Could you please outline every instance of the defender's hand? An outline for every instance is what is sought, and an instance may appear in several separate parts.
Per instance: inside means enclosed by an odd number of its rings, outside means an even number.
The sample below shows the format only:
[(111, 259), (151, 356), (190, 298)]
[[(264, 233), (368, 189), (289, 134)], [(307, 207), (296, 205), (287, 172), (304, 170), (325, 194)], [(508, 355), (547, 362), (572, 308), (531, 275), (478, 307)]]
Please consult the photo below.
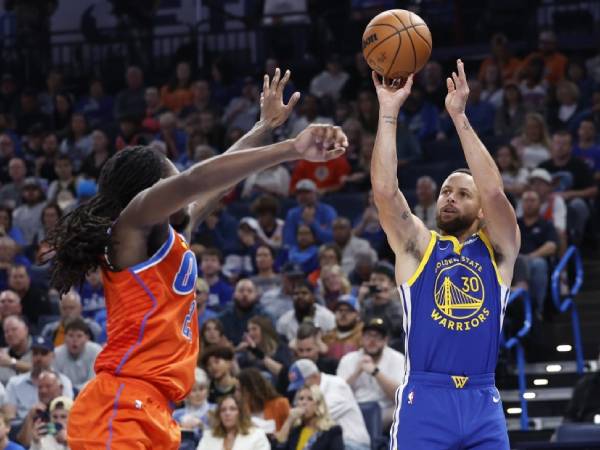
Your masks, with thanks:
[(399, 79), (391, 80), (383, 77), (383, 81), (379, 79), (379, 75), (372, 71), (372, 77), (378, 98), (381, 111), (391, 112), (397, 115), (402, 105), (410, 94), (413, 82), (413, 73), (405, 80)]
[(456, 72), (452, 72), (452, 78), (448, 77), (447, 80), (447, 85), (448, 93), (445, 99), (445, 106), (451, 118), (464, 114), (469, 93), (469, 89), (464, 69), (464, 63), (459, 59), (457, 63), (458, 76)]
[(261, 109), (260, 120), (265, 122), (271, 128), (275, 128), (281, 126), (288, 118), (300, 97), (300, 92), (295, 92), (290, 99), (287, 105), (283, 103), (283, 92), (286, 85), (290, 78), (291, 73), (288, 69), (280, 80), (280, 69), (276, 68), (272, 81), (267, 74), (264, 75), (263, 90), (260, 96), (260, 103)]
[(313, 124), (304, 129), (292, 142), (294, 147), (300, 158), (307, 160), (316, 162), (327, 161), (341, 156), (345, 151), (348, 146), (348, 138), (339, 126)]

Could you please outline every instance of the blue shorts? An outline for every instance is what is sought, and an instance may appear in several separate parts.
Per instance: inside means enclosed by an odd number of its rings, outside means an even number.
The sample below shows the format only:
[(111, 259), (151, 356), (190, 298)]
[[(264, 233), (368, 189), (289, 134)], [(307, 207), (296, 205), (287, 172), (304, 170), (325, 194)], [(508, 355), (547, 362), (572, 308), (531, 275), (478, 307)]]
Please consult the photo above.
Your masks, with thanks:
[(396, 409), (390, 435), (391, 439), (390, 450), (509, 450), (509, 444), (505, 419), (499, 393), (494, 382), (494, 374), (477, 375), (465, 377), (425, 372), (411, 372), (406, 383), (399, 388), (396, 394)]

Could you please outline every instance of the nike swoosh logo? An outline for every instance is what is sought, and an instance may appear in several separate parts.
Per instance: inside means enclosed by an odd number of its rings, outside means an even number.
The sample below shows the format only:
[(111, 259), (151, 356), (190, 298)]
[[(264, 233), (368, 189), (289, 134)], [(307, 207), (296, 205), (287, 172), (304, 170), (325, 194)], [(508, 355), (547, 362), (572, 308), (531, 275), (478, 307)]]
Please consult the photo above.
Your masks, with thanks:
[(500, 397), (492, 397), (493, 402), (495, 403), (499, 403), (500, 399)]

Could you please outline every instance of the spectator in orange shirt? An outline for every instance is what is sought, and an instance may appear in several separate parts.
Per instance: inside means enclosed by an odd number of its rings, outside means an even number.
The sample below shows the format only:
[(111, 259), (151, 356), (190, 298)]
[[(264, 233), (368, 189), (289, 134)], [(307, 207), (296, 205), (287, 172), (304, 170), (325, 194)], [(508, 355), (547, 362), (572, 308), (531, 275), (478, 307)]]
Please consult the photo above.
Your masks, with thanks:
[(191, 87), (191, 72), (190, 63), (182, 61), (177, 64), (175, 73), (170, 82), (161, 88), (160, 97), (161, 104), (166, 108), (171, 110), (177, 114), (185, 107), (191, 105), (193, 98)]
[(291, 192), (295, 194), (296, 186), (299, 180), (308, 179), (314, 181), (317, 186), (318, 192), (322, 195), (326, 193), (339, 191), (343, 184), (343, 179), (352, 171), (345, 155), (344, 156), (324, 162), (299, 161), (292, 172), (292, 177), (290, 185)]
[(523, 62), (522, 68), (526, 66), (531, 59), (538, 57), (543, 59), (545, 68), (545, 80), (552, 85), (554, 85), (565, 77), (568, 62), (568, 58), (557, 50), (557, 38), (553, 31), (549, 30), (545, 30), (540, 33), (538, 40), (538, 51), (530, 53)]
[(485, 58), (481, 63), (478, 76), (479, 80), (483, 82), (488, 66), (494, 65), (500, 68), (501, 72), (501, 79), (505, 82), (514, 78), (521, 65), (519, 59), (511, 55), (510, 49), (508, 47), (508, 39), (503, 33), (497, 33), (492, 36), (490, 46), (491, 44), (491, 55)]

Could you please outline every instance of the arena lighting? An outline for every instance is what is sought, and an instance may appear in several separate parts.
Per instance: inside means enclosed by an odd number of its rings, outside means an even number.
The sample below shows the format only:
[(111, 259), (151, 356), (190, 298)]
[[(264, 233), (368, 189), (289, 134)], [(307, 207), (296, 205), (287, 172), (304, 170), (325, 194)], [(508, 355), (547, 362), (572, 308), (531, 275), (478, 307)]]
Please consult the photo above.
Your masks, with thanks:
[(520, 407), (510, 407), (512, 408), (508, 408), (507, 411), (508, 414), (521, 414), (522, 410)]
[(558, 364), (551, 364), (546, 366), (546, 371), (550, 373), (554, 373), (559, 372), (562, 370), (562, 366)]
[(534, 392), (526, 392), (523, 394), (523, 398), (528, 400), (533, 399), (536, 397), (536, 393)]
[(600, 414), (595, 414), (593, 420), (594, 424), (600, 424)]
[(557, 345), (556, 350), (559, 352), (568, 352), (572, 350), (572, 346), (568, 344)]
[(533, 381), (533, 384), (537, 386), (543, 386), (548, 385), (549, 382), (548, 379), (542, 378), (538, 379), (534, 379)]

